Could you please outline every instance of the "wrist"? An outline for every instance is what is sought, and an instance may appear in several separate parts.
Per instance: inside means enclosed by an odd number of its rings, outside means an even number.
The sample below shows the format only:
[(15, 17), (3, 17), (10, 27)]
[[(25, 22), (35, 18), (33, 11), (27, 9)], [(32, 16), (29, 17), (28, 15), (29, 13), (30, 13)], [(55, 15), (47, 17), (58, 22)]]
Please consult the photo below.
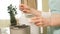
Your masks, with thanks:
[(51, 15), (49, 12), (42, 12), (41, 16), (47, 20), (45, 21), (47, 26), (51, 26), (50, 20), (51, 21), (50, 19)]
[(41, 16), (45, 18), (50, 18), (51, 17), (51, 13), (49, 12), (41, 12)]

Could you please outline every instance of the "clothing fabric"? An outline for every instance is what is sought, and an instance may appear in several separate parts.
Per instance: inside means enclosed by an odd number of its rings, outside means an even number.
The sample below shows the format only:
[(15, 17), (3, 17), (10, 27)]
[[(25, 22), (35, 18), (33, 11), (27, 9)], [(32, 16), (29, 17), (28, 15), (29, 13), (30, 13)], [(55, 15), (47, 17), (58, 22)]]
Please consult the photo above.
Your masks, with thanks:
[[(51, 11), (52, 14), (56, 13), (54, 14), (60, 14), (60, 0), (49, 0), (49, 7)], [(56, 27), (50, 27), (48, 30), (48, 34), (60, 34), (60, 26)]]

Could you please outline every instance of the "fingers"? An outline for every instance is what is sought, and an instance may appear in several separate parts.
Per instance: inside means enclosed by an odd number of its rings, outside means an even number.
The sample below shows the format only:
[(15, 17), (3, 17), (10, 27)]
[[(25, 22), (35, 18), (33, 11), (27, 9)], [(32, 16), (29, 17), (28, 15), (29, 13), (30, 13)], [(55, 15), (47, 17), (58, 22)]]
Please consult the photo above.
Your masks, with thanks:
[(19, 4), (19, 9), (21, 10), (25, 10), (23, 9), (28, 8), (27, 5), (21, 4), (20, 6)]
[(25, 13), (29, 13), (31, 12), (27, 9), (21, 10)]
[(37, 26), (43, 26), (44, 25), (42, 19), (43, 18), (38, 17), (35, 17), (31, 18), (31, 20), (32, 24), (33, 23)]
[(41, 22), (37, 23), (34, 25), (41, 27), (43, 27), (45, 25)]
[(20, 6), (19, 4), (19, 9), (22, 11), (24, 9), (24, 5), (22, 3)]
[(41, 12), (29, 7), (30, 6), (24, 5), (26, 4), (21, 4), (20, 6), (19, 4), (19, 8), (22, 12), (27, 13), (29, 13), (35, 15), (36, 16), (40, 16), (41, 14)]
[(20, 6), (19, 4), (19, 9), (25, 13), (30, 13), (30, 9), (27, 5), (21, 4)]

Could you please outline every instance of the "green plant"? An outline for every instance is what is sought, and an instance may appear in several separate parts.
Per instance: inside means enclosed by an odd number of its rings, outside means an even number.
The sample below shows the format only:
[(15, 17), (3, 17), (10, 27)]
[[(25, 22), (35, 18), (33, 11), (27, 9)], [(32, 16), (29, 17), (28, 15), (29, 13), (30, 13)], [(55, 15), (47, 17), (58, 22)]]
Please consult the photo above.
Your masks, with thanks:
[(17, 25), (17, 20), (16, 22), (15, 16), (17, 13), (16, 8), (17, 10), (16, 5), (14, 8), (11, 3), (8, 7), (8, 11), (10, 11), (8, 13), (10, 14), (10, 18), (11, 26), (13, 26)]

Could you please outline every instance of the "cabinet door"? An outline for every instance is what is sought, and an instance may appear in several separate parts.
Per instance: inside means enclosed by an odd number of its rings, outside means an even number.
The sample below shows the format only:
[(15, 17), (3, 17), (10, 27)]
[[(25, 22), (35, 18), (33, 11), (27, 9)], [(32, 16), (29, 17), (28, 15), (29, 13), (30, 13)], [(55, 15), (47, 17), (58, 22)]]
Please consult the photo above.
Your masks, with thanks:
[(46, 12), (50, 11), (49, 10), (49, 8), (48, 1), (50, 0), (42, 0), (42, 10)]

